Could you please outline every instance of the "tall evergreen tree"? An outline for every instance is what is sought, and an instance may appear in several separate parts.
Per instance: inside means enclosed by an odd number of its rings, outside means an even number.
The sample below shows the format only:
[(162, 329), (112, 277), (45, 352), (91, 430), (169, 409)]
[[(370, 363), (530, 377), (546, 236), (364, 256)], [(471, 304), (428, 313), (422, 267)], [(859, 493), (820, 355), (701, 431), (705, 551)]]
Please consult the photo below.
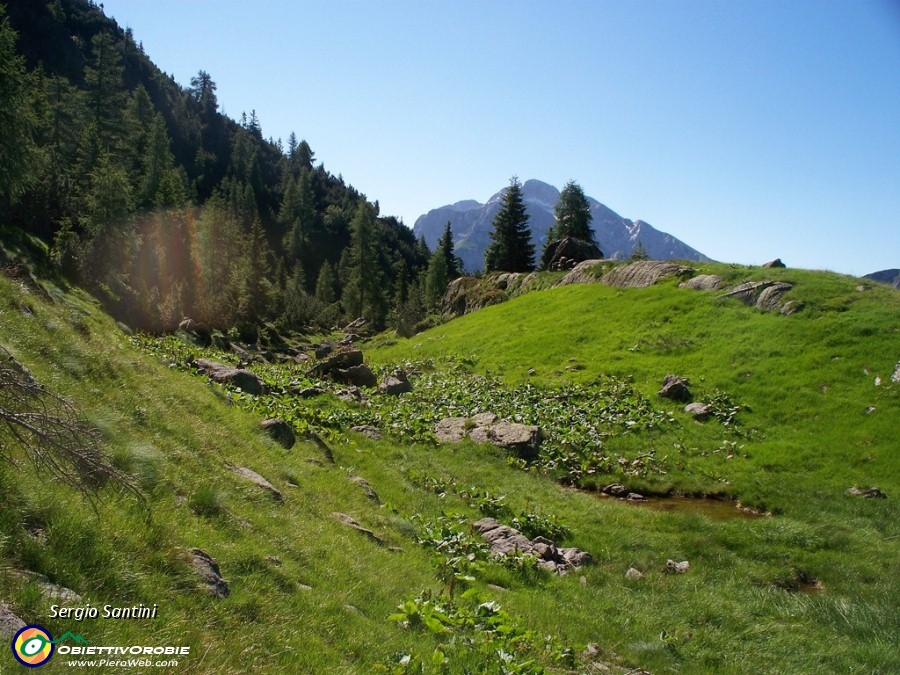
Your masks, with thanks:
[(344, 286), (342, 300), (346, 311), (352, 318), (365, 317), (378, 327), (382, 325), (386, 315), (386, 301), (383, 291), (377, 244), (375, 236), (376, 216), (373, 206), (364, 200), (360, 200), (351, 224), (351, 241), (342, 261), (347, 280)]
[(443, 257), (445, 264), (447, 280), (448, 282), (462, 275), (462, 261), (454, 252), (454, 243), (450, 220), (446, 225), (443, 233), (437, 244), (436, 251)]
[(592, 220), (589, 203), (580, 185), (573, 181), (569, 181), (562, 190), (554, 210), (556, 222), (548, 234), (548, 241), (557, 240), (567, 236), (590, 242), (596, 244), (590, 224)]
[(521, 185), (517, 176), (513, 176), (504, 198), (502, 207), (494, 219), (491, 235), (491, 242), (485, 253), (485, 272), (497, 271), (518, 272), (526, 272), (534, 270), (534, 246), (532, 242), (528, 216), (524, 202)]

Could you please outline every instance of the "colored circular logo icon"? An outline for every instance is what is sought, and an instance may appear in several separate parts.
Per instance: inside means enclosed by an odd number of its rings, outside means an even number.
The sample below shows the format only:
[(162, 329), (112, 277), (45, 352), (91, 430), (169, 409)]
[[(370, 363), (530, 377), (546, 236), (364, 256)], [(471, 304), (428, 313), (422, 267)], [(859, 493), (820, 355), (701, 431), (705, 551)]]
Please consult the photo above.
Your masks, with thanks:
[(20, 663), (27, 667), (34, 668), (45, 664), (52, 656), (54, 649), (51, 633), (40, 625), (29, 625), (19, 630), (12, 639), (12, 653)]

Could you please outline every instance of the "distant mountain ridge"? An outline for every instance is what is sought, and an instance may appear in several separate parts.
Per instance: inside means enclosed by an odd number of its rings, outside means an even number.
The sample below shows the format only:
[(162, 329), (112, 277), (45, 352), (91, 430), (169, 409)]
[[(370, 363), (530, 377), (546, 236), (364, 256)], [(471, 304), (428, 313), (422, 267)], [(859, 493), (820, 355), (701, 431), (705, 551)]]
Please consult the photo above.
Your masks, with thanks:
[(882, 283), (890, 285), (896, 288), (900, 289), (900, 269), (894, 268), (891, 269), (883, 270), (864, 275), (864, 278), (870, 279)]
[[(465, 200), (431, 210), (417, 219), (413, 229), (416, 236), (424, 236), (429, 248), (434, 248), (447, 222), (451, 223), (456, 253), (463, 261), (466, 271), (473, 272), (483, 269), (484, 253), (489, 243), (494, 219), (501, 206), (507, 187), (494, 194), (485, 205), (475, 200)], [(624, 218), (595, 199), (588, 197), (593, 218), (592, 225), (598, 245), (606, 258), (628, 259), (639, 240), (653, 259), (681, 259), (702, 262), (711, 261), (708, 257), (669, 234), (657, 230), (643, 220), (634, 221)], [(536, 250), (540, 253), (549, 230), (555, 222), (553, 212), (560, 193), (556, 187), (538, 180), (532, 179), (524, 182), (522, 189)]]

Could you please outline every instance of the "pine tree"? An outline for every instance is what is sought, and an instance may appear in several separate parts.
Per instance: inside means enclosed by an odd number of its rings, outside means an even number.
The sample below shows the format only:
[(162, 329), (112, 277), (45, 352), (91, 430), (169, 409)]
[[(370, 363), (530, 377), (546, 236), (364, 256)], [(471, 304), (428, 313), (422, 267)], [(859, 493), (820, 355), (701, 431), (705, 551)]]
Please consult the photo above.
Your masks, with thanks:
[(521, 185), (518, 180), (517, 176), (513, 176), (504, 198), (503, 204), (493, 222), (492, 240), (486, 251), (485, 258), (485, 271), (528, 272), (534, 270), (534, 246), (531, 239), (531, 231), (528, 223), (529, 219), (524, 202)]
[(580, 185), (573, 181), (569, 181), (563, 189), (554, 210), (556, 222), (547, 237), (548, 241), (558, 240), (568, 236), (596, 244), (593, 232), (590, 226), (592, 215), (590, 211), (590, 205)]
[(438, 241), (436, 251), (444, 258), (447, 280), (447, 282), (452, 281), (462, 275), (462, 262), (460, 258), (454, 254), (454, 244), (450, 221), (448, 221), (445, 227), (444, 233)]
[(431, 308), (436, 306), (442, 298), (449, 282), (446, 260), (441, 251), (437, 250), (432, 256), (429, 263), (426, 275), (425, 286), (425, 302), (427, 307)]
[(347, 280), (343, 289), (342, 302), (347, 313), (351, 318), (364, 317), (368, 319), (376, 326), (382, 326), (386, 313), (385, 300), (381, 282), (382, 276), (379, 264), (377, 242), (375, 238), (376, 217), (374, 207), (364, 200), (360, 200), (351, 224), (351, 242), (345, 252), (342, 264)]
[(631, 253), (630, 260), (633, 261), (640, 261), (649, 259), (649, 254), (648, 252), (640, 240), (638, 239), (636, 244)]

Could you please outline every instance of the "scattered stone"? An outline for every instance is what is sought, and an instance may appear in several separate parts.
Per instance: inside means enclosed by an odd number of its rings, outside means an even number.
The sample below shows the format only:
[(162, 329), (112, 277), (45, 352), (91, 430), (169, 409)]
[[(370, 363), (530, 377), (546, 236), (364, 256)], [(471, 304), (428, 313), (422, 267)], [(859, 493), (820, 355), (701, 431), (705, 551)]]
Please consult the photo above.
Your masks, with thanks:
[(900, 362), (898, 362), (893, 373), (891, 377), (891, 382), (900, 383)]
[(711, 416), (713, 411), (712, 406), (706, 403), (694, 402), (689, 404), (684, 408), (684, 412), (691, 414), (697, 421), (703, 421), (707, 419)]
[(479, 443), (491, 443), (508, 451), (513, 452), (523, 459), (534, 459), (538, 454), (542, 437), (540, 427), (510, 422), (499, 419), (494, 413), (481, 413), (471, 418), (458, 417), (441, 420), (435, 427), (435, 435), (440, 442), (457, 443), (467, 436), (473, 441)]
[(613, 483), (602, 488), (601, 492), (612, 496), (619, 497), (624, 497), (628, 494), (628, 490), (623, 484)]
[(786, 316), (791, 315), (799, 311), (804, 307), (803, 303), (798, 302), (793, 300), (788, 300), (790, 301), (785, 302), (780, 311), (781, 314)]
[(667, 261), (646, 261), (635, 262), (623, 267), (618, 267), (602, 276), (601, 283), (617, 288), (645, 288), (653, 285), (662, 279), (670, 276), (687, 277), (692, 276), (697, 272), (692, 268)]
[(265, 393), (266, 388), (262, 380), (254, 373), (246, 369), (233, 367), (207, 359), (196, 359), (194, 362), (199, 370), (215, 382), (232, 385), (251, 395), (259, 395)]
[(217, 563), (209, 554), (198, 548), (191, 548), (189, 551), (189, 560), (195, 572), (199, 578), (202, 587), (212, 595), (219, 599), (225, 599), (230, 593), (230, 588), (227, 582), (222, 578), (220, 569)]
[(559, 240), (548, 243), (545, 248), (541, 258), (541, 265), (543, 269), (554, 271), (559, 270), (571, 270), (578, 264), (586, 260), (593, 260), (602, 259), (603, 255), (595, 243), (567, 236)]
[(384, 545), (384, 540), (372, 531), (364, 527), (349, 515), (338, 512), (333, 512), (332, 515), (340, 522), (344, 525), (364, 535), (379, 545)]
[(857, 496), (869, 499), (873, 498), (882, 499), (886, 499), (887, 495), (877, 487), (872, 486), (868, 488), (862, 489), (854, 486), (845, 491), (846, 494), (852, 496)]
[(693, 290), (708, 291), (717, 290), (724, 285), (724, 281), (719, 275), (699, 275), (679, 284), (679, 288), (685, 288)]
[(573, 569), (577, 569), (592, 561), (592, 557), (589, 553), (573, 548), (559, 548), (551, 541), (543, 537), (537, 537), (531, 541), (516, 529), (500, 524), (496, 519), (487, 517), (473, 523), (473, 529), (482, 535), (489, 545), (493, 556), (498, 557), (521, 554), (538, 556), (538, 565), (561, 575)]
[(869, 406), (864, 410), (865, 414), (870, 414), (876, 411), (878, 409), (874, 406)]
[(386, 377), (382, 383), (378, 387), (378, 393), (386, 395), (398, 396), (401, 394), (412, 392), (413, 388), (411, 384), (404, 373), (400, 373)]
[(344, 369), (337, 369), (329, 373), (335, 382), (343, 383), (357, 387), (375, 387), (377, 384), (377, 378), (370, 368), (365, 364), (360, 364)]
[(361, 434), (366, 437), (372, 440), (382, 440), (382, 433), (375, 427), (371, 425), (358, 425), (351, 427), (351, 430)]
[(324, 455), (326, 460), (331, 464), (335, 464), (335, 461), (333, 453), (330, 447), (315, 433), (311, 431), (307, 433), (307, 439), (313, 442)]
[(874, 380), (874, 384), (876, 387), (881, 385), (881, 378), (878, 376), (876, 376)]
[(779, 257), (777, 259), (767, 262), (762, 265), (763, 268), (786, 268), (786, 266)]
[(28, 583), (34, 584), (45, 599), (52, 600), (68, 604), (82, 602), (82, 597), (72, 590), (63, 586), (58, 585), (50, 581), (49, 578), (42, 574), (28, 570), (9, 569), (5, 572), (12, 576), (17, 577)]
[(15, 615), (9, 607), (4, 603), (0, 601), (0, 640), (10, 640), (18, 631), (26, 626), (25, 622)]
[(688, 561), (683, 561), (677, 562), (671, 559), (668, 559), (665, 566), (665, 571), (668, 573), (675, 573), (682, 574), (688, 571), (690, 566)]
[(625, 578), (634, 581), (639, 580), (644, 578), (644, 574), (633, 566), (630, 566), (625, 573)]
[(625, 498), (626, 501), (644, 501), (645, 497), (639, 493), (629, 492)]
[(261, 426), (273, 439), (285, 448), (289, 449), (293, 447), (296, 441), (295, 433), (291, 425), (284, 420), (273, 418), (262, 420)]
[(352, 348), (347, 348), (332, 354), (329, 351), (327, 356), (306, 373), (308, 377), (330, 377), (335, 371), (348, 369), (363, 364), (363, 355), (360, 350)]
[(269, 555), (271, 556), (266, 556), (265, 561), (277, 567), (283, 566), (281, 559), (273, 555)]
[(368, 498), (380, 505), (381, 501), (371, 484), (360, 476), (350, 475), (349, 478), (350, 482), (355, 484), (362, 488)]
[(313, 386), (301, 389), (295, 393), (299, 398), (311, 398), (325, 394), (325, 389), (318, 387)]
[(283, 496), (272, 484), (260, 475), (248, 468), (228, 465), (228, 469), (265, 491), (269, 493), (273, 500), (279, 502), (283, 502)]
[(336, 397), (345, 402), (353, 403), (354, 402), (361, 402), (367, 398), (365, 396), (358, 387), (353, 386), (346, 389), (340, 389), (335, 392)]
[(691, 394), (688, 387), (688, 380), (670, 373), (664, 379), (662, 388), (658, 393), (659, 396), (673, 400), (683, 402), (687, 402), (691, 400)]

